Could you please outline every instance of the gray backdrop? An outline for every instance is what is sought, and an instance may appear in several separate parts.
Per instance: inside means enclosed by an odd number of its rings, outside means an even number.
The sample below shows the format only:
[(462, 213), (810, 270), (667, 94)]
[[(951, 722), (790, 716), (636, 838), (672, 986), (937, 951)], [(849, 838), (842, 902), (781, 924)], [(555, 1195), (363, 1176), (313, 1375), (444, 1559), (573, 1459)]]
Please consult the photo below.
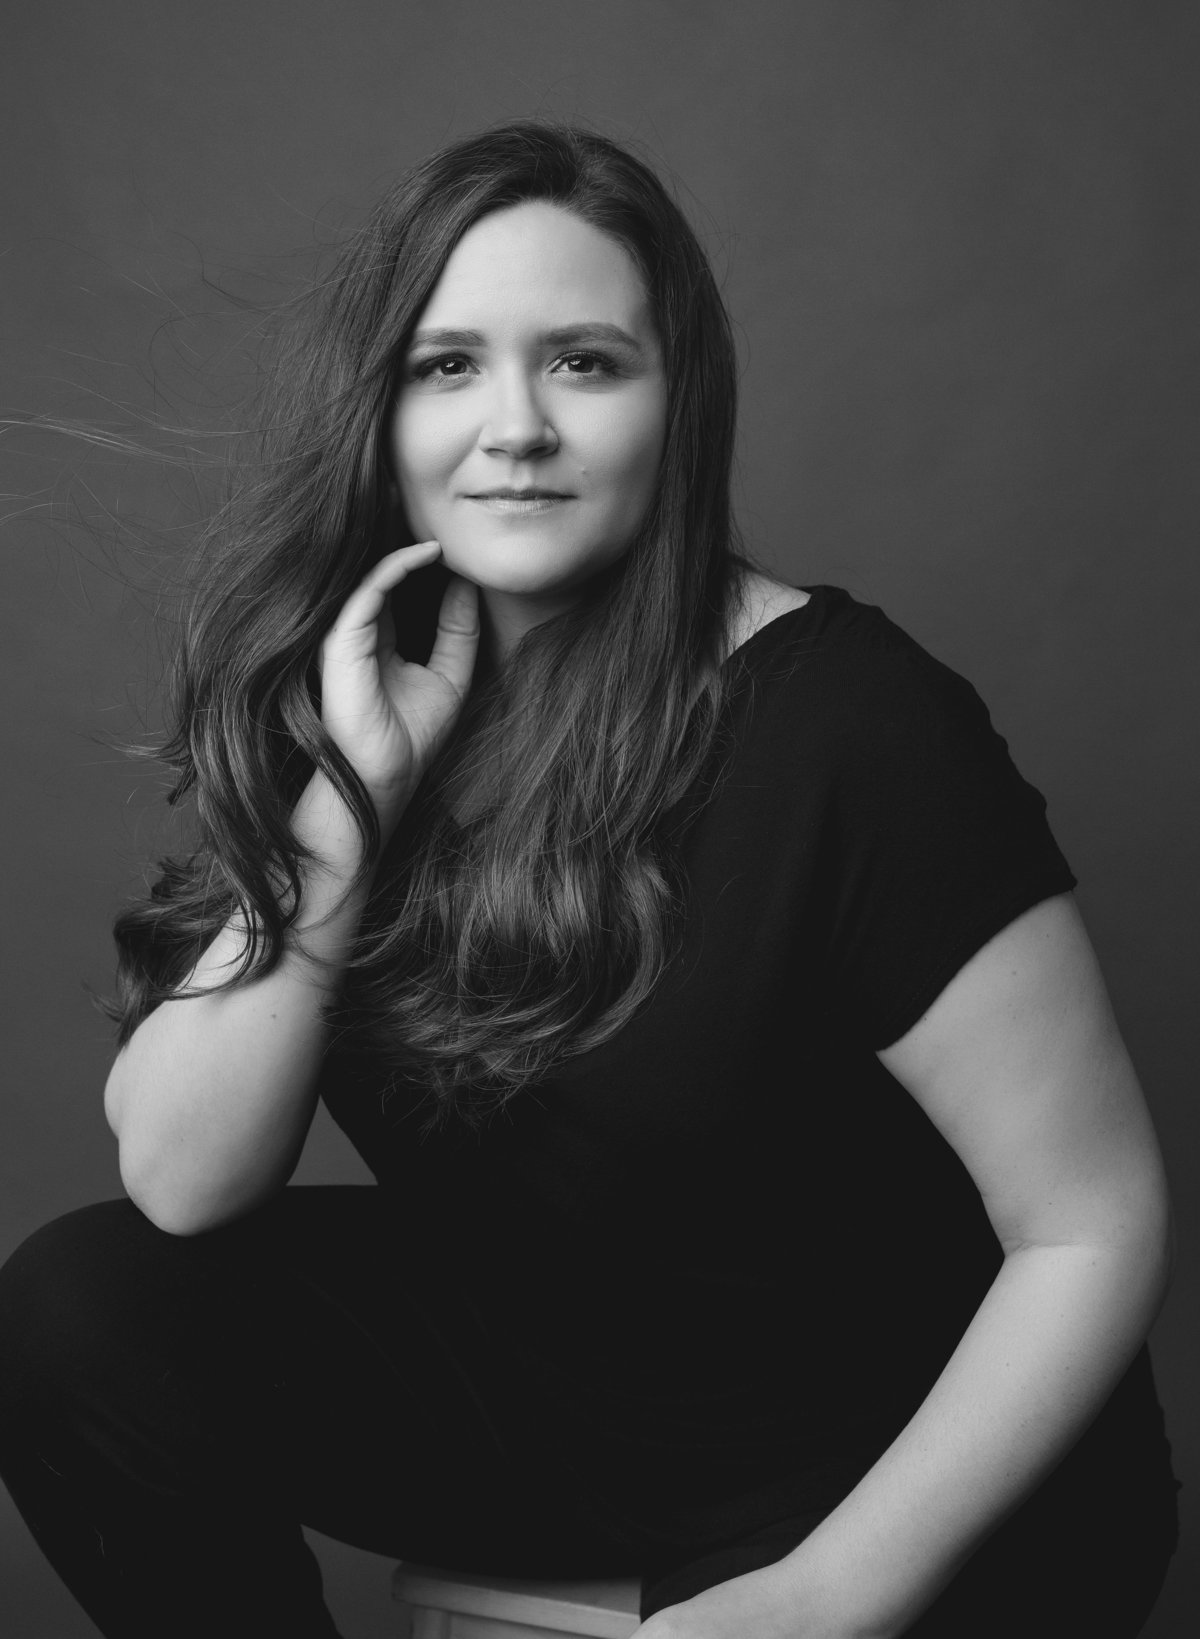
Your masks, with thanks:
[[(888, 611), (981, 689), (1026, 774), (1043, 788), (1165, 1141), (1177, 1191), (1183, 1264), (1155, 1337), (1159, 1375), (1184, 1479), (1197, 1476), (1194, 1042), (1197, 906), (1195, 356), (1196, 7), (1148, 0), (750, 3), (325, 0), (45, 0), (7, 22), (3, 62), (3, 414), (69, 417), (148, 437), (142, 415), (204, 426), (248, 389), (258, 304), (278, 302), (389, 176), (445, 139), (497, 118), (534, 112), (581, 117), (641, 147), (684, 183), (737, 317), (745, 366), (739, 507), (752, 546), (767, 565), (798, 582), (840, 582)], [(154, 606), (184, 547), (198, 501), (189, 472), (86, 447), (43, 428), (4, 433), (3, 632), (8, 1071), (0, 1113), (0, 1255), (45, 1217), (119, 1188), (99, 1099), (110, 1048), (84, 988), (109, 982), (108, 920), (154, 843), (159, 776), (120, 758), (109, 742), (155, 720)], [(72, 1639), (91, 1630), (36, 1557), (5, 1500), (0, 1546), (10, 1639)], [(384, 1561), (327, 1546), (331, 1596), (351, 1636), (389, 1632)], [(1187, 1491), (1185, 1544), (1150, 1632), (1159, 1639), (1189, 1631), (1198, 1611), (1197, 1518)], [(356, 1158), (321, 1124), (302, 1165), (304, 1179), (362, 1177)]]

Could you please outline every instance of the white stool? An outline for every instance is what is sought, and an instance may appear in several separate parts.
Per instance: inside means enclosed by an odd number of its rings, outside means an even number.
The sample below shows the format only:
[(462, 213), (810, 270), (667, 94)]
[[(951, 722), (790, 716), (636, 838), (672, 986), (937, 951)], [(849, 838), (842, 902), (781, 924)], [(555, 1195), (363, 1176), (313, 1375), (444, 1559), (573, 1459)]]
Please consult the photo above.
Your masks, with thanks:
[(542, 1582), (509, 1580), (400, 1564), (394, 1574), (393, 1593), (404, 1609), (406, 1625), (400, 1629), (406, 1639), (566, 1639), (570, 1636), (594, 1636), (598, 1639), (629, 1639), (638, 1626), (640, 1584), (636, 1581)]

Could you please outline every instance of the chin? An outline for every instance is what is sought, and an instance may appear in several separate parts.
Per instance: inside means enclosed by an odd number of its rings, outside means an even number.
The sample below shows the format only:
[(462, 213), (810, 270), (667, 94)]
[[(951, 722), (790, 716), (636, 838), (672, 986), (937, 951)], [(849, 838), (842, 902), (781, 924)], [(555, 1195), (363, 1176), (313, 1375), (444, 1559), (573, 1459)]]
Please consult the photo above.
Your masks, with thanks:
[(538, 549), (518, 548), (482, 550), (477, 547), (461, 549), (442, 541), (443, 560), (450, 569), (479, 586), (481, 590), (514, 597), (561, 598), (574, 596), (594, 577), (600, 574), (624, 554), (618, 553), (598, 554), (594, 560), (563, 559), (565, 555), (543, 546)]

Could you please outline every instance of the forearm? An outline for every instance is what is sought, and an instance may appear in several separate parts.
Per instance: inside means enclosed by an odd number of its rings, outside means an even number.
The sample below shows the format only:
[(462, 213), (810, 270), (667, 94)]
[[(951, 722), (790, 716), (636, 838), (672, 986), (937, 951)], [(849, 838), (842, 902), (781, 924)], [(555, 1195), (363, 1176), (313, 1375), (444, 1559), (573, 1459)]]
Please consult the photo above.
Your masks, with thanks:
[(1120, 1245), (1032, 1245), (1011, 1253), (939, 1380), (910, 1422), (848, 1498), (776, 1569), (780, 1602), (798, 1612), (825, 1611), (829, 1626), (798, 1620), (795, 1639), (824, 1633), (876, 1639), (903, 1633), (995, 1526), (1039, 1483), (1091, 1421), (1139, 1347), (1162, 1297), (1167, 1269), (1166, 1224), (1152, 1211), (1142, 1233)]
[(318, 863), (307, 872), (293, 946), (272, 972), (258, 980), (229, 989), (208, 989), (234, 969), (244, 947), (244, 933), (232, 925), (221, 931), (187, 983), (206, 992), (162, 1003), (139, 1027), (116, 1061), (106, 1089), (106, 1109), (119, 1141), (122, 1178), (131, 1196), (159, 1226), (182, 1233), (213, 1227), (256, 1204), (284, 1182), (295, 1166), (315, 1108), (317, 1075), (324, 1046), (323, 1007), (340, 978), (362, 911), (366, 888), (354, 885), (362, 848), (348, 813), (324, 780), (315, 779), (302, 798), (294, 819), (297, 835), (318, 854)]

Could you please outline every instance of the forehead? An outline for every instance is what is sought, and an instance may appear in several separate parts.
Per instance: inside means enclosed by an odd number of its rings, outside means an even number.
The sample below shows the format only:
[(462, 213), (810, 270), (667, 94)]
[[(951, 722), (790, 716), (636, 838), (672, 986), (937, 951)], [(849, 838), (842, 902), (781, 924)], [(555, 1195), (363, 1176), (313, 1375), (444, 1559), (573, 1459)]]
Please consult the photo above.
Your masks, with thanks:
[(540, 328), (554, 328), (584, 319), (614, 323), (637, 333), (654, 333), (650, 305), (642, 274), (623, 244), (572, 213), (544, 201), (524, 203), (489, 214), (471, 227), (455, 247), (421, 316), (421, 327), (496, 328), (528, 321)]

